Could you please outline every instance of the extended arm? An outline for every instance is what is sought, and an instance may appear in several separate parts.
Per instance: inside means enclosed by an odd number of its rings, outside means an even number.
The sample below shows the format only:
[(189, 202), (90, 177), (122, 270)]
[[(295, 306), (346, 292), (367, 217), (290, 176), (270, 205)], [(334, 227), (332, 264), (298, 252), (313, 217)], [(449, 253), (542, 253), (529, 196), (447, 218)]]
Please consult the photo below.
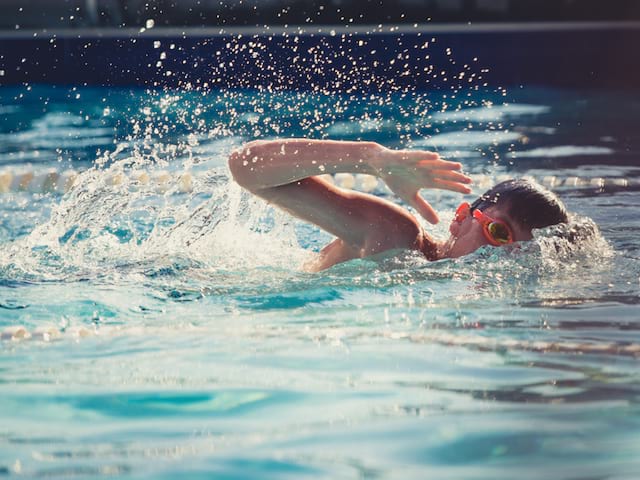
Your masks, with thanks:
[(275, 187), (316, 175), (351, 172), (367, 173), (375, 175), (375, 171), (370, 164), (371, 160), (379, 155), (384, 147), (372, 142), (351, 142), (326, 140), (289, 139), (269, 141), (256, 141), (246, 144), (243, 148), (232, 153), (229, 165), (237, 182), (254, 193), (264, 189)]
[(416, 242), (424, 241), (422, 231), (416, 220), (406, 209), (375, 196), (338, 188), (316, 176), (323, 174), (345, 172), (372, 174), (382, 178), (395, 193), (413, 206), (430, 222), (437, 223), (438, 217), (434, 210), (419, 194), (420, 188), (441, 188), (467, 193), (470, 179), (457, 171), (461, 168), (460, 164), (443, 160), (435, 153), (423, 151), (391, 150), (371, 142), (348, 142), (321, 140), (294, 139), (252, 142), (231, 154), (229, 164), (233, 176), (241, 186), (288, 211), (294, 215), (317, 225), (340, 238), (352, 251), (352, 255), (364, 256), (393, 248), (417, 248)]

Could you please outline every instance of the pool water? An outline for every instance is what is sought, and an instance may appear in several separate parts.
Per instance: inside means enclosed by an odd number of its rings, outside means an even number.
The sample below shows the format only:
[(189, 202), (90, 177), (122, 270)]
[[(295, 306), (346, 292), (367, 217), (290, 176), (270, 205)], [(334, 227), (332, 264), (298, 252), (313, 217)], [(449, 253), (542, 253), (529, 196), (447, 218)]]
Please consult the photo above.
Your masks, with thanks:
[[(29, 477), (240, 478), (636, 479), (640, 470), (640, 228), (640, 134), (637, 121), (640, 99), (635, 92), (571, 91), (536, 88), (477, 90), (455, 96), (445, 91), (364, 96), (255, 91), (153, 91), (106, 88), (31, 86), (0, 89), (0, 174), (77, 171), (74, 186), (50, 191), (36, 184), (6, 186), (0, 204), (0, 475)], [(487, 247), (466, 258), (429, 263), (415, 253), (399, 251), (343, 264), (317, 274), (304, 273), (299, 266), (330, 239), (326, 234), (249, 197), (230, 181), (225, 158), (233, 148), (252, 138), (302, 137), (376, 140), (390, 147), (429, 148), (462, 162), (475, 181), (475, 194), (508, 176), (530, 176), (557, 191), (587, 233), (576, 246), (566, 241), (560, 228), (537, 232), (536, 239), (511, 250)], [(430, 230), (442, 237), (461, 197), (451, 192), (425, 192), (444, 220)], [(385, 197), (390, 194), (379, 183), (372, 192)]]

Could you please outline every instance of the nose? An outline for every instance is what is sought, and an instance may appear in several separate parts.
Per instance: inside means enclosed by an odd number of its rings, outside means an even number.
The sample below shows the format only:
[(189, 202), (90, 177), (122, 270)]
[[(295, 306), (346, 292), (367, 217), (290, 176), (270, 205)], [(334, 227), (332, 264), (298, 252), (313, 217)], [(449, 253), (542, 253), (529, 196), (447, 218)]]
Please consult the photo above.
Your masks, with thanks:
[(449, 230), (451, 234), (452, 235), (456, 237), (458, 236), (460, 232), (461, 222), (455, 219), (450, 223)]

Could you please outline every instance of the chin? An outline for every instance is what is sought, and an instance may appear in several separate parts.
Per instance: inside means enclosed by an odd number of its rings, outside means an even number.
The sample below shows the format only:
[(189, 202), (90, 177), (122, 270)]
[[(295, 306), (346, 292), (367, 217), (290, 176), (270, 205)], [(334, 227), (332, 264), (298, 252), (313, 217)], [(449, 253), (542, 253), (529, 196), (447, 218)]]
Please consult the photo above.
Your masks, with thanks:
[(451, 258), (458, 258), (463, 256), (468, 255), (474, 252), (479, 248), (485, 244), (480, 243), (470, 242), (469, 243), (469, 239), (465, 238), (462, 239), (452, 236), (445, 245), (444, 256), (442, 257)]

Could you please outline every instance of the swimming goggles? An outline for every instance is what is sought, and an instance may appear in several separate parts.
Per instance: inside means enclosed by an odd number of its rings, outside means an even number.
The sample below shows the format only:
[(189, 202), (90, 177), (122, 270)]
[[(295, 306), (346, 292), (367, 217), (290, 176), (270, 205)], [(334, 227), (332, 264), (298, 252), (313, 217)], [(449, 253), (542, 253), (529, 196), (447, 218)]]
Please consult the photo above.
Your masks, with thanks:
[(462, 222), (471, 215), (480, 223), (483, 228), (483, 232), (487, 240), (494, 246), (499, 246), (508, 244), (513, 242), (513, 233), (508, 224), (500, 220), (495, 219), (478, 209), (473, 207), (467, 202), (462, 202), (455, 212), (455, 221)]

